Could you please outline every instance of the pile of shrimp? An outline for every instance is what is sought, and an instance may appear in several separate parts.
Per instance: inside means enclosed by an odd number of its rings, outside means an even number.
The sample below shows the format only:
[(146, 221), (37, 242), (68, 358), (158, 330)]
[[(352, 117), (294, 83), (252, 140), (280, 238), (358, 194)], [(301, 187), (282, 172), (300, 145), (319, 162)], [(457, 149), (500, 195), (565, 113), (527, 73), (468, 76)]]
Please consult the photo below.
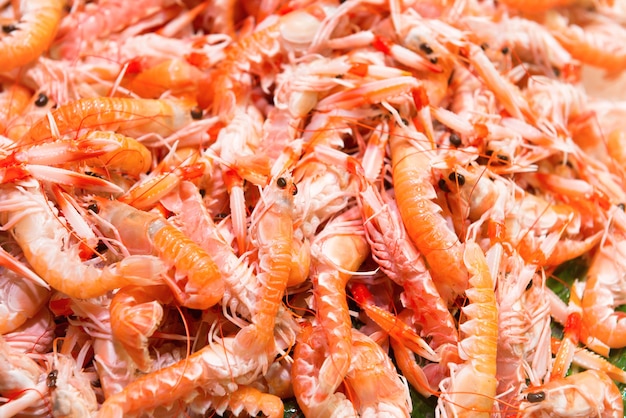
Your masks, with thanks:
[[(608, 361), (610, 350), (626, 346), (626, 319), (618, 307), (626, 302), (626, 98), (623, 89), (601, 97), (582, 78), (591, 67), (609, 84), (626, 70), (626, 4), (610, 0), (315, 0), (150, 0), (136, 1), (6, 0), (1, 2), (0, 74), (0, 417), (282, 416), (294, 399), (304, 417), (410, 417), (413, 399), (432, 403), (436, 417), (623, 417), (621, 385), (626, 373)], [(556, 270), (575, 263), (586, 266), (563, 300), (550, 288)]]

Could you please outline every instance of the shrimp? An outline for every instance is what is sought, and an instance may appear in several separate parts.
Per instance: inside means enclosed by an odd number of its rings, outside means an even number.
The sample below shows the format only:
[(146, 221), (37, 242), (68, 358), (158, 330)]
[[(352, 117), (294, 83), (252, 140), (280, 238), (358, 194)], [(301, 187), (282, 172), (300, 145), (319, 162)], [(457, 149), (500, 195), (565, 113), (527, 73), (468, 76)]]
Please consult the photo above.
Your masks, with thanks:
[[(409, 353), (406, 354), (405, 371), (414, 370), (404, 375), (420, 378), (420, 374), (427, 373), (431, 384), (422, 385), (420, 391), (425, 394), (431, 387), (437, 387), (439, 383), (447, 374), (447, 361), (454, 361), (457, 356), (458, 332), (454, 319), (447, 308), (447, 304), (438, 292), (431, 275), (418, 251), (408, 237), (395, 202), (386, 196), (381, 196), (379, 191), (370, 186), (360, 195), (367, 239), (371, 246), (372, 256), (386, 275), (405, 289), (400, 297), (403, 305), (413, 312), (413, 321), (421, 325), (421, 335), (430, 338), (430, 346), (442, 357), (440, 362), (426, 365), (423, 372), (417, 366), (413, 367), (409, 365)], [(396, 344), (402, 353), (408, 344), (404, 341)], [(425, 376), (420, 381), (424, 383)]]
[(175, 58), (165, 60), (142, 70), (130, 78), (127, 82), (121, 83), (131, 91), (141, 97), (149, 99), (157, 99), (167, 92), (171, 95), (177, 97), (184, 97), (196, 92), (198, 88), (198, 81), (201, 77), (202, 73), (198, 69), (187, 62), (179, 58)]
[(472, 241), (466, 241), (463, 260), (471, 276), (469, 282), (471, 287), (465, 292), (470, 304), (461, 309), (468, 319), (460, 326), (460, 330), (465, 336), (459, 344), (459, 355), (467, 361), (457, 367), (451, 367), (451, 376), (441, 383), (446, 388), (439, 400), (437, 407), (439, 411), (446, 412), (457, 417), (489, 417), (493, 409), (497, 386), (496, 371), (496, 362), (498, 331), (497, 322), (498, 311), (493, 287), (493, 283), (484, 254), (478, 244)]
[(503, 255), (502, 271), (497, 272), (496, 298), (498, 303), (498, 339), (496, 363), (497, 367), (499, 401), (502, 415), (510, 414), (519, 401), (518, 399), (526, 378), (534, 382), (541, 378), (547, 373), (551, 359), (549, 347), (550, 328), (549, 303), (544, 295), (544, 279), (537, 274), (537, 266), (525, 263), (519, 254), (515, 253)]
[(269, 357), (263, 361), (268, 360), (275, 347), (273, 336), (276, 317), (289, 279), (291, 268), (293, 233), (293, 199), (298, 190), (293, 181), (291, 175), (286, 173), (271, 182), (263, 191), (260, 201), (255, 208), (251, 216), (250, 235), (250, 242), (253, 248), (258, 248), (258, 272), (256, 276), (259, 283), (255, 312), (252, 313), (251, 324), (239, 331), (236, 337), (237, 346), (247, 355), (255, 356), (262, 352)]
[(310, 13), (305, 9), (301, 10), (297, 9), (279, 18), (275, 16), (271, 19), (267, 19), (252, 33), (229, 45), (224, 52), (226, 57), (219, 63), (214, 72), (212, 86), (213, 90), (213, 112), (225, 120), (230, 121), (237, 106), (242, 105), (252, 89), (252, 81), (250, 74), (261, 76), (261, 86), (269, 86), (273, 81), (276, 66), (275, 61), (287, 50), (297, 51), (306, 49), (312, 40), (321, 22), (315, 13), (326, 13), (319, 5), (313, 5)]
[(449, 304), (467, 288), (468, 274), (462, 262), (463, 246), (456, 235), (448, 226), (441, 213), (441, 209), (433, 200), (437, 195), (431, 183), (429, 156), (432, 153), (423, 146), (429, 142), (424, 135), (413, 129), (394, 127), (389, 138), (391, 147), (392, 167), (395, 193), (400, 214), (410, 238), (425, 258), (438, 291), (442, 298)]
[(371, 338), (352, 328), (352, 361), (346, 377), (346, 384), (356, 396), (354, 401), (361, 417), (377, 417), (382, 416), (409, 417), (412, 408), (410, 395), (406, 382), (400, 377), (387, 353)]
[(3, 26), (4, 35), (0, 40), (0, 59), (3, 64), (3, 71), (9, 71), (15, 68), (23, 66), (35, 60), (49, 47), (53, 40), (65, 5), (65, 0), (20, 0), (19, 5), (20, 18), (18, 22)]
[(13, 331), (22, 325), (30, 318), (34, 317), (48, 299), (50, 292), (49, 290), (9, 270), (4, 270), (0, 276), (0, 335), (4, 335)]
[(126, 386), (135, 379), (135, 368), (113, 337), (111, 323), (110, 297), (102, 297), (85, 300), (72, 299), (70, 303), (71, 312), (78, 318), (70, 321), (70, 327), (66, 334), (66, 338), (80, 339), (79, 332), (90, 338), (94, 354), (94, 363), (103, 391), (105, 399), (124, 390)]
[(36, 143), (49, 140), (59, 135), (77, 134), (84, 129), (94, 129), (113, 131), (133, 137), (149, 134), (166, 137), (190, 123), (192, 119), (190, 110), (192, 106), (185, 102), (177, 100), (163, 100), (97, 97), (80, 99), (61, 106), (53, 110), (50, 117), (44, 117), (35, 123), (20, 141), (21, 144)]
[(151, 366), (150, 357), (148, 349), (148, 338), (155, 332), (163, 317), (163, 309), (162, 304), (167, 303), (173, 299), (169, 290), (165, 285), (148, 287), (132, 286), (127, 286), (119, 290), (111, 301), (110, 307), (112, 335), (124, 348), (139, 370), (145, 372), (149, 371)]
[(350, 332), (352, 326), (346, 296), (346, 285), (351, 276), (349, 272), (358, 269), (369, 253), (367, 243), (360, 225), (358, 208), (354, 207), (328, 222), (322, 233), (318, 234), (312, 244), (313, 261), (311, 271), (311, 279), (313, 283), (313, 292), (317, 316), (317, 323), (315, 328), (319, 330), (326, 340), (327, 350), (326, 356), (318, 370), (306, 379), (301, 376), (294, 376), (294, 380), (313, 380), (315, 385), (306, 387), (305, 382), (293, 384), (301, 384), (297, 402), (309, 408), (318, 408), (312, 404), (330, 402), (348, 371), (351, 363), (352, 339)]
[(153, 409), (160, 405), (168, 405), (188, 395), (198, 388), (202, 388), (205, 393), (216, 396), (224, 396), (237, 390), (240, 385), (246, 385), (258, 378), (258, 366), (257, 362), (247, 360), (234, 353), (241, 350), (234, 338), (227, 337), (204, 347), (199, 351), (182, 360), (153, 372), (142, 376), (125, 387), (122, 391), (107, 398), (100, 409), (98, 417), (105, 418), (121, 418), (130, 414)]
[(590, 335), (598, 339), (612, 348), (626, 347), (626, 318), (622, 312), (615, 311), (615, 307), (623, 304), (626, 285), (623, 278), (626, 267), (624, 260), (626, 256), (626, 240), (618, 238), (614, 242), (610, 242), (603, 246), (596, 252), (589, 269), (581, 303), (583, 311), (583, 322)]
[[(53, 353), (48, 361), (51, 364), (53, 380), (46, 382), (50, 389), (52, 410), (53, 416), (60, 416), (72, 418), (78, 418), (94, 416), (98, 408), (98, 404), (95, 393), (91, 384), (91, 379), (90, 375), (84, 372), (77, 362), (83, 359), (80, 353), (76, 360), (71, 355), (62, 353)], [(63, 351), (67, 350), (64, 344)], [(89, 348), (89, 345), (83, 347)]]
[(106, 139), (93, 137), (77, 141), (59, 140), (43, 144), (31, 145), (11, 150), (4, 158), (0, 158), (0, 182), (7, 183), (31, 176), (45, 181), (49, 181), (86, 188), (101, 188), (101, 191), (108, 191), (116, 194), (122, 191), (118, 187), (104, 180), (95, 178), (71, 170), (54, 167), (63, 164), (67, 164), (99, 156), (108, 152), (113, 152), (118, 149), (120, 145)]
[(43, 354), (49, 352), (53, 345), (53, 341), (56, 337), (55, 332), (56, 325), (51, 311), (46, 306), (39, 309), (36, 315), (29, 319), (13, 331), (8, 333), (2, 334), (6, 342), (14, 349), (27, 353), (39, 353)]
[(320, 392), (321, 383), (317, 377), (321, 366), (325, 361), (328, 348), (323, 330), (318, 327), (314, 328), (309, 322), (304, 322), (297, 339), (293, 354), (294, 362), (291, 370), (294, 395), (304, 415), (308, 417), (319, 418), (332, 416), (339, 417), (354, 417), (358, 415), (352, 402), (341, 392), (331, 393), (321, 399), (317, 399), (315, 395)]
[(626, 50), (622, 44), (615, 41), (626, 36), (626, 30), (621, 24), (597, 14), (589, 12), (583, 19), (588, 21), (579, 26), (575, 23), (568, 22), (567, 18), (557, 13), (548, 13), (546, 25), (551, 31), (553, 35), (572, 56), (583, 63), (603, 69), (610, 73), (616, 74), (626, 69)]
[(2, 365), (0, 369), (0, 394), (4, 397), (12, 399), (10, 402), (0, 405), (0, 416), (7, 417), (12, 417), (22, 412), (31, 413), (38, 416), (47, 416), (48, 406), (44, 400), (48, 393), (44, 371), (35, 361), (25, 354), (11, 348), (0, 335), (0, 358)]
[(184, 234), (158, 215), (138, 210), (124, 203), (98, 198), (99, 211), (98, 216), (111, 223), (117, 230), (122, 242), (132, 254), (150, 254), (155, 253), (167, 263), (173, 265), (176, 269), (175, 282), (182, 282), (183, 288), (182, 292), (178, 287), (178, 283), (173, 284), (175, 295), (183, 305), (195, 309), (207, 309), (220, 301), (224, 293), (224, 285), (219, 271), (216, 265), (209, 255), (195, 243), (188, 238)]
[(467, 56), (474, 69), (483, 82), (492, 91), (499, 100), (501, 104), (508, 113), (518, 119), (524, 120), (528, 119), (533, 120), (533, 115), (528, 103), (520, 92), (519, 89), (508, 80), (504, 78), (489, 59), (480, 46), (472, 44), (469, 44), (467, 52)]
[(66, 59), (76, 59), (81, 51), (81, 45), (90, 43), (99, 38), (103, 38), (112, 33), (117, 32), (163, 9), (176, 3), (174, 0), (146, 0), (137, 3), (131, 8), (127, 2), (116, 0), (103, 0), (95, 4), (91, 3), (87, 4), (84, 11), (75, 11), (62, 21), (57, 38), (60, 42), (62, 56)]
[(38, 182), (32, 181), (13, 185), (3, 185), (0, 200), (0, 221), (5, 229), (9, 230), (24, 253), (24, 256), (36, 273), (52, 287), (72, 297), (80, 299), (94, 297), (105, 294), (109, 291), (130, 284), (147, 285), (153, 283), (158, 276), (164, 273), (164, 267), (159, 259), (149, 256), (132, 256), (102, 268), (82, 263), (79, 254), (79, 246), (72, 243), (70, 232), (65, 228), (54, 207), (50, 205)]
[(595, 416), (605, 418), (614, 418), (623, 417), (623, 405), (621, 393), (613, 381), (602, 371), (589, 370), (581, 373), (575, 373), (570, 376), (553, 380), (541, 386), (529, 388), (525, 394), (525, 399), (520, 406), (520, 417), (586, 417)]
[(112, 150), (98, 156), (84, 160), (84, 164), (91, 167), (103, 167), (108, 171), (116, 171), (137, 179), (141, 174), (145, 174), (152, 167), (152, 154), (145, 146), (133, 138), (117, 133), (102, 131), (91, 131), (82, 138), (78, 140), (80, 144), (84, 140), (88, 143), (102, 141), (114, 141), (120, 144), (119, 149)]
[(181, 228), (189, 238), (201, 246), (206, 252), (212, 256), (222, 275), (225, 287), (225, 291), (222, 304), (226, 316), (228, 307), (233, 312), (249, 318), (257, 308), (256, 303), (257, 299), (256, 278), (254, 271), (245, 261), (237, 257), (233, 249), (219, 232), (202, 201), (197, 188), (189, 182), (182, 182), (179, 191), (180, 201), (180, 209), (175, 211), (179, 213)]

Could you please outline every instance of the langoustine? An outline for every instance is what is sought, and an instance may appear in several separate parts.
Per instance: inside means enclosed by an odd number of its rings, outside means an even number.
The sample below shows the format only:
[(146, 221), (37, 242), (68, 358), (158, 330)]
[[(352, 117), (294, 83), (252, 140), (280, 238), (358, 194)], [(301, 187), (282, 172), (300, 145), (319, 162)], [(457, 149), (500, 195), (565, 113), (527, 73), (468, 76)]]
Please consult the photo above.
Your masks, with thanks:
[[(595, 314), (614, 319), (613, 311), (600, 310), (597, 300), (615, 283), (601, 277), (601, 269), (615, 270), (605, 254), (623, 232), (624, 174), (619, 157), (599, 155), (606, 149), (617, 150), (625, 127), (608, 119), (623, 111), (623, 105), (593, 100), (577, 85), (579, 60), (621, 72), (622, 52), (605, 61), (597, 59), (598, 22), (606, 22), (623, 32), (619, 9), (610, 2), (567, 2), (562, 9), (543, 12), (537, 3), (365, 1), (308, 5), (303, 2), (242, 2), (234, 13), (210, 20), (232, 2), (153, 6), (108, 27), (113, 33), (129, 22), (131, 28), (100, 41), (58, 35), (48, 57), (37, 50), (13, 70), (2, 69), (7, 112), (5, 174), (0, 196), (7, 265), (41, 287), (29, 311), (16, 312), (11, 328), (29, 316), (46, 319), (46, 298), (67, 341), (64, 350), (101, 381), (101, 414), (238, 412), (281, 415), (282, 398), (296, 393), (309, 413), (375, 414), (386, 401), (369, 404), (373, 388), (362, 381), (366, 375), (388, 383), (398, 417), (409, 413), (401, 374), (425, 396), (439, 396), (441, 414), (505, 416), (519, 409), (525, 415), (558, 414), (560, 404), (580, 413), (620, 414), (615, 372), (583, 372), (562, 379), (564, 351), (551, 355), (546, 344), (552, 319), (546, 313), (548, 273), (573, 257), (597, 254), (582, 295), (582, 320), (592, 324)], [(102, 142), (100, 156), (73, 157), (73, 146), (85, 139)], [(326, 403), (307, 400), (310, 371), (323, 381)], [(327, 264), (324, 243), (334, 243), (333, 257), (357, 242), (358, 254), (351, 263), (337, 256)], [(120, 216), (87, 216), (94, 200), (118, 207)], [(570, 389), (571, 382), (603, 389), (594, 403)], [(190, 249), (215, 263), (206, 269), (181, 253)], [(95, 356), (70, 348), (74, 337), (94, 348)], [(32, 378), (49, 387), (54, 386), (53, 369)], [(21, 33), (20, 24), (4, 24), (5, 40)], [(63, 32), (79, 14), (75, 8), (60, 21)], [(88, 12), (118, 5), (105, 1), (84, 7)], [(58, 144), (65, 146), (66, 158), (48, 158)], [(484, 377), (481, 387), (467, 385), (467, 374)], [(490, 315), (499, 328), (473, 326)], [(57, 18), (46, 20), (45, 49)], [(515, 10), (521, 6), (538, 7), (532, 18)], [(341, 293), (348, 276), (355, 273), (348, 298)], [(595, 337), (581, 336), (592, 348), (602, 349)], [(350, 231), (339, 228), (342, 217), (351, 217)], [(496, 38), (499, 25), (508, 23), (506, 37)], [(526, 38), (522, 28), (537, 28), (537, 37)], [(130, 228), (130, 214), (145, 221)], [(250, 127), (254, 135), (232, 138)], [(0, 407), (18, 408), (18, 398)], [(203, 290), (207, 273), (213, 288)], [(400, 372), (387, 360), (395, 355)], [(38, 350), (50, 349), (48, 344), (32, 344)], [(73, 63), (57, 53), (72, 53)], [(199, 293), (210, 298), (194, 304)], [(157, 73), (154, 86), (145, 80)]]

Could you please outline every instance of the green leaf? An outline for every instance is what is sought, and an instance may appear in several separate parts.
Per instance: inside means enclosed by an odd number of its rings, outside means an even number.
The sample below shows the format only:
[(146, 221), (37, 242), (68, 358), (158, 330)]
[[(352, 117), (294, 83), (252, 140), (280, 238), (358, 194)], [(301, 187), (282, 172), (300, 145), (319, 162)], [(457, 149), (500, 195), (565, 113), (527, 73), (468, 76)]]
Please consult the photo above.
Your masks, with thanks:
[(413, 418), (431, 418), (435, 417), (435, 413), (434, 413), (437, 402), (437, 397), (432, 396), (427, 399), (421, 395), (410, 386), (410, 393), (413, 406), (413, 410), (411, 416)]

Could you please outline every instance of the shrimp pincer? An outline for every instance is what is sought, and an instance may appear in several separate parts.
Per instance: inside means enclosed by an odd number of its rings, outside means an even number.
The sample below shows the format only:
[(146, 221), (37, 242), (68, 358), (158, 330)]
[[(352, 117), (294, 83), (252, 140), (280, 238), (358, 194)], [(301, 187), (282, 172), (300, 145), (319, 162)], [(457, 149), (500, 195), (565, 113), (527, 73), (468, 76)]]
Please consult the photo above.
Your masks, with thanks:
[(187, 276), (182, 294), (179, 289), (173, 289), (182, 304), (193, 309), (206, 309), (214, 305), (221, 300), (225, 290), (219, 269), (209, 255), (197, 244), (188, 238), (179, 230), (158, 215), (138, 210), (122, 202), (98, 199), (99, 216), (111, 223), (117, 229), (122, 242), (132, 254), (156, 254), (163, 260), (176, 268), (176, 278)]
[(54, 137), (56, 132), (61, 135), (74, 134), (83, 129), (95, 129), (113, 131), (133, 137), (148, 134), (160, 135), (166, 137), (190, 123), (192, 119), (190, 112), (191, 107), (182, 101), (121, 98), (107, 98), (100, 97), (81, 99), (59, 107), (51, 112), (51, 118), (45, 117), (36, 122), (21, 140), (22, 143), (28, 143), (46, 141)]
[(78, 243), (72, 244), (70, 233), (59, 217), (56, 211), (49, 203), (38, 182), (33, 181), (14, 185), (3, 185), (0, 195), (0, 222), (5, 230), (9, 230), (22, 250), (26, 259), (36, 273), (52, 287), (74, 298), (82, 299), (100, 296), (120, 287), (132, 284), (144, 285), (153, 284), (164, 271), (163, 263), (157, 258), (150, 256), (137, 256), (127, 257), (122, 261), (101, 267), (85, 264), (80, 258), (80, 247)]
[(57, 30), (65, 4), (65, 0), (20, 0), (19, 5), (21, 16), (18, 23), (3, 26), (3, 31), (6, 35), (0, 39), (0, 60), (3, 66), (3, 71), (9, 71), (15, 68), (25, 65), (39, 57), (49, 47), (53, 40)]

